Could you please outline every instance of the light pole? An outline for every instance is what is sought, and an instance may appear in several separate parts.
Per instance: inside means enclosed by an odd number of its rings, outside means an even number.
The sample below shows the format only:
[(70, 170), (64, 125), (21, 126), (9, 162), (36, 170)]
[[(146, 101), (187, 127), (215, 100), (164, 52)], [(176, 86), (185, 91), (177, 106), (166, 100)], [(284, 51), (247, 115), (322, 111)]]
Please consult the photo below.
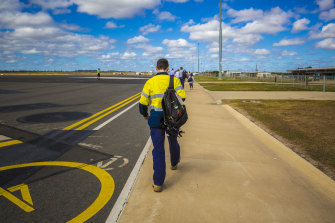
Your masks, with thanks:
[(198, 76), (200, 74), (199, 71), (199, 61), (200, 63), (199, 54), (199, 41), (198, 43)]
[(222, 14), (221, 12), (222, 8), (221, 4), (221, 0), (220, 1), (220, 22), (219, 37), (219, 80), (223, 79), (222, 78)]

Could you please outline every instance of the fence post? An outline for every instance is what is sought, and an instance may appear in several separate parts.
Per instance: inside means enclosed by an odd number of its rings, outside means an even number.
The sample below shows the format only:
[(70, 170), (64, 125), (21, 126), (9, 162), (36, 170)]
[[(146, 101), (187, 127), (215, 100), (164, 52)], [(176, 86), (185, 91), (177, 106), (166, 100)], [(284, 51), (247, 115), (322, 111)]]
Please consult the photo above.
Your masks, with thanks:
[(327, 91), (326, 90), (326, 76), (324, 73), (323, 78), (323, 92)]
[(281, 74), (281, 85), (283, 85), (283, 74)]
[(306, 74), (305, 75), (305, 88), (307, 88), (308, 84), (308, 78)]
[(295, 79), (293, 75), (292, 74), (293, 83), (293, 87), (295, 87)]

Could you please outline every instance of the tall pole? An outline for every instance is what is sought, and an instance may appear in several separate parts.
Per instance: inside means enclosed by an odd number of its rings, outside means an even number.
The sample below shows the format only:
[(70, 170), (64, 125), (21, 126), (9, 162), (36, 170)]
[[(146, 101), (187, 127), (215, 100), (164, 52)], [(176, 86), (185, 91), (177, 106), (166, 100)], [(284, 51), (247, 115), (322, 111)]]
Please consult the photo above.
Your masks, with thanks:
[(219, 80), (223, 79), (222, 78), (222, 14), (221, 12), (222, 8), (221, 4), (221, 0), (220, 1), (220, 22), (219, 37)]
[(198, 43), (198, 76), (200, 74), (199, 71), (199, 60), (200, 62), (199, 55), (199, 41)]

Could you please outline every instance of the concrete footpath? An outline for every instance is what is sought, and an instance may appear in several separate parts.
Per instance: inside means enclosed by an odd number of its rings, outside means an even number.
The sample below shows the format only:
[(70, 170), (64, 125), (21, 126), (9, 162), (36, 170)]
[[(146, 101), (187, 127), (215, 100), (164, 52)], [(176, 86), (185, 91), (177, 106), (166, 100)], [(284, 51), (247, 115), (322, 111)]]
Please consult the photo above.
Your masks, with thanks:
[(144, 162), (133, 190), (118, 223), (139, 222), (175, 223), (214, 222), (295, 222), (335, 222), (335, 182), (321, 172), (243, 116), (227, 105), (216, 105), (215, 100), (201, 87), (195, 82), (195, 89), (190, 91), (186, 86), (189, 121), (183, 128), (187, 133), (179, 140), (181, 147), (181, 162), (176, 171), (169, 170), (169, 160), (168, 143), (166, 148), (167, 175), (163, 192), (155, 193), (152, 189), (152, 163), (151, 148)]

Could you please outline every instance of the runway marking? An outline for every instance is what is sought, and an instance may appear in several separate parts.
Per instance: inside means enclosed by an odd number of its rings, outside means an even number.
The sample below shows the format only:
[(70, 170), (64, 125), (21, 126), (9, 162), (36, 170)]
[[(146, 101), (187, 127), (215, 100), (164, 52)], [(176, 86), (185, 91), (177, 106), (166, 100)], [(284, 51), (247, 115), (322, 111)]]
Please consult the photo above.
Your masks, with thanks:
[[(60, 166), (64, 167), (77, 168), (89, 172), (99, 179), (101, 185), (99, 194), (95, 201), (85, 210), (77, 216), (69, 221), (67, 221), (71, 223), (84, 222), (92, 217), (105, 206), (112, 196), (114, 192), (115, 186), (114, 180), (111, 175), (104, 170), (94, 166), (88, 164), (82, 163), (73, 162), (57, 161), (50, 161), (46, 162), (39, 162), (29, 163), (14, 165), (10, 166), (0, 167), (0, 172), (2, 171), (21, 168), (27, 167), (42, 166)], [(28, 212), (33, 211), (33, 208), (29, 206), (4, 189), (0, 188), (0, 196), (7, 196), (5, 197), (13, 202), (13, 203), (23, 205), (24, 210)]]
[(104, 114), (99, 116), (93, 120), (88, 122), (85, 124), (75, 129), (76, 130), (80, 130), (84, 129), (90, 125), (94, 123), (108, 115), (117, 110), (123, 107), (133, 101), (139, 98), (141, 96), (136, 96), (136, 97), (132, 99), (117, 107), (116, 108), (109, 111)]
[[(127, 101), (139, 96), (142, 93), (140, 92), (120, 102), (105, 109), (89, 117), (82, 120), (67, 127), (62, 130), (70, 130), (90, 120), (104, 113), (105, 112), (109, 111), (109, 110), (114, 108)], [(77, 128), (76, 130), (78, 130)]]
[(28, 185), (24, 184), (19, 184), (21, 185), (17, 185), (9, 188), (7, 190), (11, 192), (16, 192), (14, 191), (20, 190), (21, 192), (21, 193), (23, 200), (30, 204), (32, 207), (33, 205), (33, 204), (31, 196), (29, 190)]
[[(30, 212), (36, 210), (32, 207), (31, 206), (33, 205), (31, 197), (29, 192), (28, 185), (24, 184), (22, 184), (6, 189), (9, 191), (7, 191), (0, 187), (0, 196), (3, 196), (26, 212)], [(14, 192), (18, 190), (21, 190), (21, 192), (23, 200), (30, 204), (31, 205), (29, 205), (22, 201), (12, 194), (9, 192)]]
[(9, 140), (11, 141), (0, 142), (0, 148), (3, 147), (14, 145), (24, 143), (22, 141), (16, 140)]
[(97, 163), (97, 167), (98, 167), (107, 171), (108, 170), (113, 170), (114, 168), (115, 167), (111, 167), (114, 162), (122, 158), (123, 159), (123, 163), (117, 167), (121, 168), (125, 166), (129, 163), (129, 160), (126, 158), (121, 157), (123, 156), (115, 156), (112, 158), (110, 158), (110, 160), (104, 163), (105, 162), (101, 161)]
[(95, 128), (93, 130), (97, 131), (118, 117), (129, 110), (137, 104), (140, 102), (137, 102), (133, 104), (121, 112), (109, 119)]

